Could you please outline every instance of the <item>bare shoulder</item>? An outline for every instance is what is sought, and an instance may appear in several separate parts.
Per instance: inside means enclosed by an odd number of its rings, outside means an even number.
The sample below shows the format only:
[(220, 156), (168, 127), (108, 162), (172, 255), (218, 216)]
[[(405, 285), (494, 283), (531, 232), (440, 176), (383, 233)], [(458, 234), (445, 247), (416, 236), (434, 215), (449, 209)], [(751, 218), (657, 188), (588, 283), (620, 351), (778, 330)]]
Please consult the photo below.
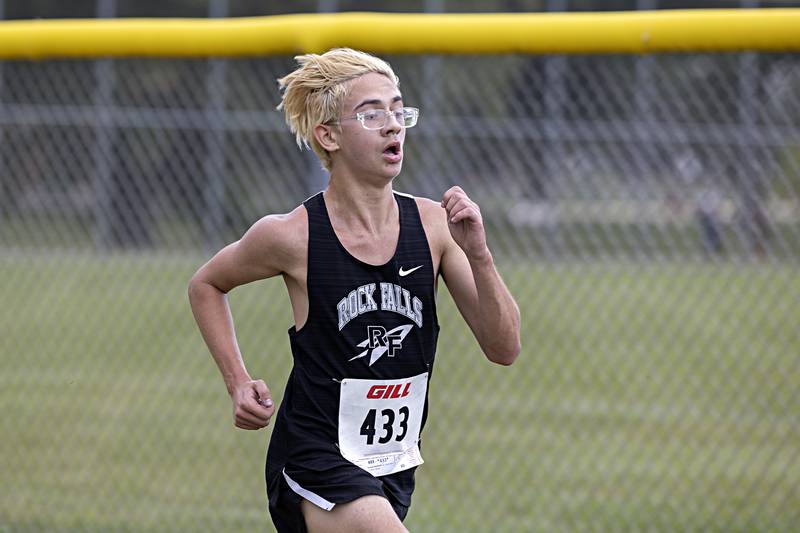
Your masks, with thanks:
[(440, 257), (449, 245), (451, 241), (449, 230), (447, 224), (446, 212), (439, 202), (423, 197), (415, 197), (416, 203), (418, 207), (422, 224), (425, 230), (428, 239), (431, 252), (436, 258)]
[(194, 274), (193, 283), (207, 283), (213, 285), (223, 292), (227, 292), (240, 285), (286, 273), (298, 277), (302, 275), (307, 255), (307, 219), (304, 208), (301, 206), (289, 213), (265, 216), (252, 225), (240, 239), (226, 246), (218, 252)]
[(259, 220), (245, 233), (240, 242), (255, 253), (268, 255), (283, 264), (290, 263), (303, 259), (307, 249), (308, 227), (308, 219), (306, 210), (302, 204), (290, 212), (283, 214), (273, 214), (265, 216)]
[(422, 223), (426, 230), (429, 229), (439, 231), (443, 228), (447, 228), (446, 212), (439, 202), (423, 197), (414, 197), (419, 210)]
[(271, 214), (263, 217), (253, 224), (246, 234), (246, 236), (252, 236), (256, 238), (268, 238), (272, 237), (281, 240), (291, 240), (303, 235), (307, 235), (308, 221), (306, 210), (304, 206), (300, 205), (288, 213), (280, 214)]

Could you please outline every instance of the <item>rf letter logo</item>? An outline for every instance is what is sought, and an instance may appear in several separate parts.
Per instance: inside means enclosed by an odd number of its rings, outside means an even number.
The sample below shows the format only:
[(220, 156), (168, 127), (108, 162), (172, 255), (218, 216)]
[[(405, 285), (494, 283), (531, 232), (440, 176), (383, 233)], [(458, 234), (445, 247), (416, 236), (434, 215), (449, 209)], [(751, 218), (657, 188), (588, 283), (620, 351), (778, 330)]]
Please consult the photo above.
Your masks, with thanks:
[(409, 325), (399, 326), (389, 331), (382, 326), (371, 325), (367, 327), (367, 339), (359, 343), (358, 347), (366, 349), (354, 357), (350, 359), (350, 361), (370, 355), (369, 367), (382, 356), (387, 353), (389, 357), (394, 357), (402, 347), (402, 341), (414, 325)]
[(402, 337), (397, 333), (388, 334), (383, 326), (368, 326), (368, 348), (373, 349), (382, 347), (386, 348), (389, 357), (394, 357), (396, 350), (399, 350), (402, 346)]

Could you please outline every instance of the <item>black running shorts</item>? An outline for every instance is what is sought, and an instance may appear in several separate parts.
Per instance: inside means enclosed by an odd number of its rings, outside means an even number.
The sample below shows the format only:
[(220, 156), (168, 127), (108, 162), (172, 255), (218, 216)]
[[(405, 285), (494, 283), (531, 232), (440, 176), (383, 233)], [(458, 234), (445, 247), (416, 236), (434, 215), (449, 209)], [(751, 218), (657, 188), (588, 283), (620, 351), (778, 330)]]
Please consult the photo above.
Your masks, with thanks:
[(400, 520), (404, 520), (409, 508), (406, 504), (400, 502), (390, 489), (392, 479), (383, 480), (398, 475), (407, 476), (414, 473), (405, 472), (377, 478), (355, 465), (338, 465), (324, 472), (315, 472), (287, 467), (267, 480), (267, 488), (269, 499), (269, 511), (276, 529), (278, 533), (303, 533), (307, 532), (300, 504), (304, 498), (320, 508), (330, 511), (335, 505), (349, 502), (363, 496), (376, 495), (387, 498)]

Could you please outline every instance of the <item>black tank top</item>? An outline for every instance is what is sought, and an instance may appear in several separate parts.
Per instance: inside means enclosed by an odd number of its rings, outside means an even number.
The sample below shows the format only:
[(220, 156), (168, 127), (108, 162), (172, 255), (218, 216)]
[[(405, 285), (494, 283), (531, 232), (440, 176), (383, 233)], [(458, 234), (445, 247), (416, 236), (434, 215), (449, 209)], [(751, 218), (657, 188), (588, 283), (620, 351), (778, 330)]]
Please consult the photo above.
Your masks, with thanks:
[[(414, 197), (394, 192), (399, 211), (400, 233), (394, 256), (384, 265), (370, 265), (350, 255), (341, 243), (333, 230), (322, 192), (303, 202), (309, 218), (307, 284), (309, 304), (308, 319), (299, 332), (293, 326), (289, 331), (294, 364), (283, 397), (272, 434), (267, 465), (267, 477), (275, 475), (286, 466), (320, 472), (346, 461), (338, 451), (338, 422), (341, 381), (346, 378), (384, 380), (407, 378), (427, 373), (429, 382), (432, 371), (439, 328), (436, 314), (433, 265), (427, 239)], [(422, 428), (427, 416), (427, 393), (422, 418)], [(413, 470), (399, 473), (413, 477)], [(383, 394), (382, 389), (375, 389), (375, 394)], [(413, 481), (401, 485), (413, 487)]]

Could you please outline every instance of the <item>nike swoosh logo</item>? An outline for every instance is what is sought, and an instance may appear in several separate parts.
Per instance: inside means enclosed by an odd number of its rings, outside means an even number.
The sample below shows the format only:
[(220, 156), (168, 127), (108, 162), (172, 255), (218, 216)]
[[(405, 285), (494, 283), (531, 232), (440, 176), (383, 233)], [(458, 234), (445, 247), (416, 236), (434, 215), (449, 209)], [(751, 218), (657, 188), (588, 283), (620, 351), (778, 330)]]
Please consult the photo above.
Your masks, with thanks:
[(403, 267), (402, 266), (399, 270), (399, 276), (403, 277), (408, 275), (421, 268), (422, 268), (423, 264), (405, 271)]

